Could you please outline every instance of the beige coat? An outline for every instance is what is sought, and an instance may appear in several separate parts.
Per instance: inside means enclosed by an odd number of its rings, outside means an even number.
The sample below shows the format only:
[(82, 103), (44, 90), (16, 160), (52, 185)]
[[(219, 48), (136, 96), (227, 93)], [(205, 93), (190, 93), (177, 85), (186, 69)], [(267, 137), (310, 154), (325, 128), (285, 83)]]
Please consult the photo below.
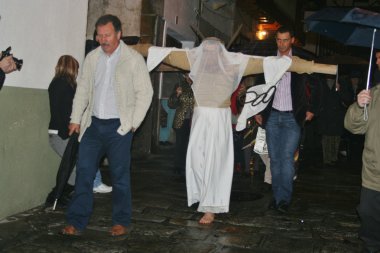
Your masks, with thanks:
[(346, 128), (354, 134), (365, 134), (365, 140), (363, 153), (362, 182), (363, 187), (380, 192), (380, 116), (380, 86), (378, 85), (371, 89), (372, 100), (368, 106), (368, 121), (364, 121), (363, 117), (364, 115), (364, 109), (359, 107), (357, 103), (352, 104), (349, 108), (346, 114), (344, 123)]
[[(114, 87), (116, 94), (116, 102), (120, 117), (121, 125), (117, 131), (119, 134), (124, 135), (129, 132), (132, 128), (137, 129), (143, 120), (151, 103), (153, 92), (151, 81), (144, 59), (139, 53), (120, 41), (121, 45), (121, 55), (115, 71)], [(88, 54), (84, 62), (82, 72), (78, 82), (77, 90), (73, 102), (73, 108), (71, 116), (71, 123), (81, 124), (79, 141), (81, 139), (85, 131), (90, 125), (94, 102), (94, 89), (96, 65), (101, 51), (101, 47), (99, 47)]]

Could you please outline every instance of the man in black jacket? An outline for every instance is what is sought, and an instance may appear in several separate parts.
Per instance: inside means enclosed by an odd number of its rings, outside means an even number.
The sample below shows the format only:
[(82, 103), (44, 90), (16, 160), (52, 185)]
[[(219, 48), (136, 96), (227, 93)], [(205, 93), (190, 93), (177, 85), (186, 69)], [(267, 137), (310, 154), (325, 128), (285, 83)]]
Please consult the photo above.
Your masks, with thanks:
[[(256, 116), (256, 121), (266, 129), (266, 139), (271, 163), (272, 181), (273, 198), (269, 206), (270, 209), (275, 209), (283, 213), (287, 212), (291, 201), (293, 189), (293, 178), (295, 173), (294, 162), (294, 154), (299, 144), (301, 133), (301, 129), (305, 122), (311, 120), (318, 108), (318, 101), (316, 97), (318, 93), (316, 87), (310, 83), (308, 75), (304, 74), (302, 75), (291, 72), (286, 72), (278, 84), (275, 92), (270, 102), (266, 108), (261, 114)], [(280, 56), (285, 55), (291, 57), (296, 54), (292, 50), (292, 45), (295, 39), (293, 31), (289, 27), (282, 26), (276, 31), (277, 55)]]

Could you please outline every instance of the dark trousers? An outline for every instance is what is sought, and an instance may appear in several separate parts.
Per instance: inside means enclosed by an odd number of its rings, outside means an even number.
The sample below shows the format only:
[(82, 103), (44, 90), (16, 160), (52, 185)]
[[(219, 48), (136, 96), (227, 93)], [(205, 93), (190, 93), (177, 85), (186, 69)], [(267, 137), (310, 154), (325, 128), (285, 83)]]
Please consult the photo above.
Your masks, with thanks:
[(348, 159), (350, 160), (357, 161), (361, 161), (362, 157), (362, 153), (364, 148), (364, 135), (348, 133), (348, 137), (347, 135), (348, 141)]
[(189, 140), (191, 124), (191, 120), (189, 119), (185, 119), (181, 127), (182, 128), (175, 129), (176, 135), (176, 140), (175, 161), (175, 166), (177, 171), (181, 176), (185, 176), (186, 165), (186, 161), (187, 149)]
[(126, 226), (130, 225), (131, 215), (131, 198), (130, 175), (130, 153), (132, 137), (132, 131), (125, 135), (120, 135), (117, 131), (120, 125), (120, 119), (115, 119), (103, 120), (93, 117), (91, 126), (85, 132), (79, 146), (79, 154), (77, 165), (77, 170), (74, 195), (67, 211), (67, 222), (82, 231), (87, 225), (93, 209), (93, 181), (97, 172), (100, 159), (106, 154), (109, 164), (113, 189), (112, 194), (112, 221), (113, 225), (119, 224)]
[(360, 199), (360, 203), (357, 209), (361, 220), (361, 226), (359, 232), (359, 236), (364, 242), (366, 248), (368, 252), (376, 252), (380, 251), (380, 192), (376, 191), (363, 187), (362, 187)]

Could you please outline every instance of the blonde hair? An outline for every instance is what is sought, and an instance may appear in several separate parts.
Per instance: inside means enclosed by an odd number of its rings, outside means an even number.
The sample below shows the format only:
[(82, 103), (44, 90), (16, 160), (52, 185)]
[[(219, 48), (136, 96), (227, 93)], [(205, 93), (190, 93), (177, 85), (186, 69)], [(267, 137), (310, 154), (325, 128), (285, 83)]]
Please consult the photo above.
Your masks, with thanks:
[(55, 68), (55, 78), (61, 77), (67, 79), (72, 87), (75, 88), (76, 86), (76, 79), (78, 74), (79, 64), (77, 60), (73, 57), (69, 55), (64, 55), (59, 58), (59, 59), (57, 64)]

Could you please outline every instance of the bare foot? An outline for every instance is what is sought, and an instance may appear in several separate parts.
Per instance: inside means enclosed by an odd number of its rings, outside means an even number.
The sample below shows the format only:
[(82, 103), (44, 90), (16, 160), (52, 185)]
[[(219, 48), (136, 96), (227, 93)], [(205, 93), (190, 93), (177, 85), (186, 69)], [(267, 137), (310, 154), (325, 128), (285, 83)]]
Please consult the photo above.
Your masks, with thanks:
[(210, 224), (214, 221), (215, 215), (214, 213), (206, 212), (204, 215), (199, 221), (200, 224)]

